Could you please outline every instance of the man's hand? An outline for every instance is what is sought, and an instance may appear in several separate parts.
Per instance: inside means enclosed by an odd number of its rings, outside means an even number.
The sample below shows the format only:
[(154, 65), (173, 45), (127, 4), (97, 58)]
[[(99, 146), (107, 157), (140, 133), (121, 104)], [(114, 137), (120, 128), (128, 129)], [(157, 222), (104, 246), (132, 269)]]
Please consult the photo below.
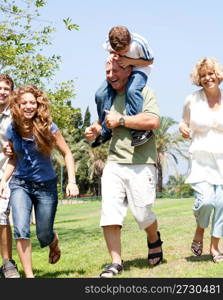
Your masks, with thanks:
[(110, 129), (112, 129), (119, 126), (119, 122), (120, 114), (115, 113), (107, 110), (105, 110), (106, 114), (105, 120), (106, 124), (106, 126)]
[(184, 123), (183, 123), (179, 126), (179, 130), (182, 135), (182, 137), (186, 139), (190, 138), (190, 130), (188, 126)]
[(102, 129), (102, 126), (98, 123), (94, 123), (94, 124), (90, 126), (85, 129), (85, 133), (84, 134), (86, 139), (90, 142), (95, 140), (100, 133)]

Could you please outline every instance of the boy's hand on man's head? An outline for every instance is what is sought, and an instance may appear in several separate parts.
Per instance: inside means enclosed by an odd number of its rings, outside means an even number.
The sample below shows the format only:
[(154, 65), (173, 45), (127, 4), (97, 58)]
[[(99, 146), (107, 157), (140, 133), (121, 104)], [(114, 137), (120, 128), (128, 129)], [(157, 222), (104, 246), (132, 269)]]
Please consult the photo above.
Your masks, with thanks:
[(114, 60), (116, 60), (117, 61), (120, 56), (116, 53), (112, 52), (109, 56), (108, 55), (107, 62), (111, 62), (110, 63)]
[(123, 68), (125, 68), (129, 66), (130, 65), (129, 58), (128, 58), (124, 56), (119, 56), (119, 58), (117, 60), (118, 64)]

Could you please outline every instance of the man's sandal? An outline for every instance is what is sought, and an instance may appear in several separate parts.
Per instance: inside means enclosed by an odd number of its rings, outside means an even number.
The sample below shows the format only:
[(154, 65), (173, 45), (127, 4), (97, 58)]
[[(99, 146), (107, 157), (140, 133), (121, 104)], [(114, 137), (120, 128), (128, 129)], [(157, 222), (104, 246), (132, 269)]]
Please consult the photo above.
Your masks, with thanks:
[(112, 277), (117, 275), (121, 273), (123, 270), (123, 261), (121, 265), (116, 263), (115, 263), (105, 266), (105, 269), (101, 272), (100, 277), (103, 278), (112, 278)]
[(161, 263), (163, 259), (163, 253), (162, 249), (161, 245), (162, 246), (163, 241), (161, 241), (160, 237), (160, 233), (159, 231), (157, 232), (158, 236), (158, 240), (156, 242), (152, 243), (150, 243), (147, 239), (148, 247), (149, 249), (153, 249), (159, 247), (161, 247), (161, 251), (161, 252), (154, 253), (148, 254), (148, 261), (152, 259), (159, 258), (159, 260), (155, 263), (153, 264), (149, 262), (150, 267), (151, 266), (155, 266)]
[(195, 256), (201, 256), (201, 255), (203, 251), (203, 243), (201, 242), (197, 242), (193, 240), (193, 241), (191, 245), (191, 250)]
[(223, 262), (223, 254), (219, 253), (220, 254), (212, 255), (211, 254), (212, 258), (212, 259), (214, 263), (218, 263)]
[(61, 251), (59, 247), (59, 240), (58, 235), (55, 231), (54, 235), (54, 239), (53, 241), (49, 246), (49, 262), (50, 264), (54, 264), (58, 262), (61, 256)]

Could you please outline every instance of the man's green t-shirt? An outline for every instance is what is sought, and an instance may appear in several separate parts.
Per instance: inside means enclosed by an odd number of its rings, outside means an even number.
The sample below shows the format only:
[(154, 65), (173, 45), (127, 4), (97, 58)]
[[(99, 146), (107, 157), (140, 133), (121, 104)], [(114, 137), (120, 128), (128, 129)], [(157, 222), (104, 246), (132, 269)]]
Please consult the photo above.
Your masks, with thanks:
[[(155, 164), (157, 160), (157, 155), (154, 135), (150, 140), (142, 145), (135, 147), (131, 146), (132, 136), (129, 128), (121, 126), (112, 129), (112, 138), (109, 145), (109, 150), (108, 161), (123, 164)], [(142, 92), (144, 99), (143, 112), (154, 116), (159, 117), (159, 107), (157, 103), (155, 94), (147, 85)], [(115, 98), (112, 106), (111, 111), (126, 115), (125, 106), (125, 92), (121, 93), (118, 93)]]

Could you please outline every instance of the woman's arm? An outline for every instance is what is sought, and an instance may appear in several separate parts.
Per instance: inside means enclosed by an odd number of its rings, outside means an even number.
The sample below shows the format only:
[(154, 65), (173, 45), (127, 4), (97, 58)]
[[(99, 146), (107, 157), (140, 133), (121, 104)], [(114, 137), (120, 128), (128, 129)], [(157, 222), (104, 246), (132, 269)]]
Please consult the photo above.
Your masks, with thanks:
[(73, 197), (78, 195), (79, 194), (79, 190), (77, 184), (76, 185), (75, 170), (75, 165), (73, 157), (69, 147), (68, 146), (64, 138), (59, 130), (53, 135), (55, 136), (56, 146), (59, 151), (60, 151), (64, 158), (67, 171), (68, 175), (68, 183), (66, 189), (67, 198), (68, 197)]
[(190, 122), (190, 100), (191, 99), (187, 98), (184, 104), (183, 108), (182, 121), (179, 125), (179, 130), (182, 135), (183, 138), (188, 139), (190, 138), (190, 130), (189, 126)]

